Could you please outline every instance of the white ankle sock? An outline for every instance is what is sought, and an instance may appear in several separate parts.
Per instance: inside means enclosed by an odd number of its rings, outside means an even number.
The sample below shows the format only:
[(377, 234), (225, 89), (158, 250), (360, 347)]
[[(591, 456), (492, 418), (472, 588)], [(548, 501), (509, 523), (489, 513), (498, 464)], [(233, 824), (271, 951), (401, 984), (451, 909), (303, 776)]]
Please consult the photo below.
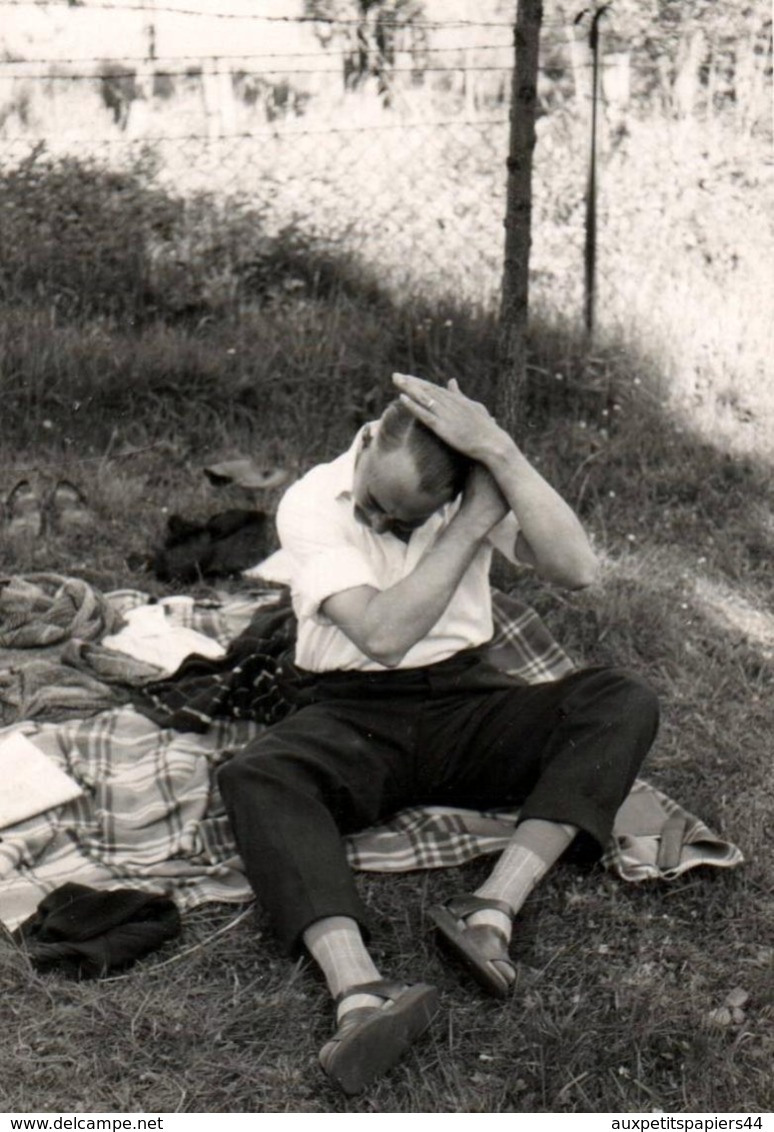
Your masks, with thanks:
[[(529, 894), (547, 870), (548, 866), (536, 854), (520, 845), (510, 844), (504, 851), (491, 875), (475, 893), (479, 898), (497, 900), (507, 904), (515, 915)], [(493, 908), (473, 913), (466, 920), (471, 926), (487, 924), (502, 932), (508, 940), (511, 936), (512, 916)]]
[(334, 999), (341, 995), (347, 995), (340, 1004), (337, 1016), (339, 1020), (348, 1010), (363, 1006), (379, 1005), (382, 1001), (378, 996), (356, 994), (352, 995), (345, 994), (348, 990), (361, 984), (379, 980), (381, 976), (364, 944), (358, 923), (348, 917), (329, 917), (313, 923), (303, 934), (304, 943), (323, 973), (329, 990)]
[[(503, 901), (511, 908), (513, 916), (518, 912), (531, 892), (569, 845), (577, 832), (575, 827), (535, 819), (526, 821), (518, 826), (510, 843), (503, 852), (490, 875), (475, 893), (478, 897)], [(511, 931), (511, 917), (500, 911), (493, 909), (472, 914), (467, 921), (470, 925), (488, 924), (501, 931), (510, 939)]]

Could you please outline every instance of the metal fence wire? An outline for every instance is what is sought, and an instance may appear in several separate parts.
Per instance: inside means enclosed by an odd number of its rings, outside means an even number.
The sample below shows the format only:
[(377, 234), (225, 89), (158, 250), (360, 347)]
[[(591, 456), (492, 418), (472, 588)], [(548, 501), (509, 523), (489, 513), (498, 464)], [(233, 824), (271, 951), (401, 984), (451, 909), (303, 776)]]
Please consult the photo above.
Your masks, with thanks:
[[(240, 199), (260, 208), (269, 233), (291, 229), (373, 266), (392, 287), (448, 292), (484, 305), (495, 301), (500, 286), (513, 28), (500, 3), (476, 6), (491, 18), (462, 19), (426, 17), (431, 4), (392, 4), (384, 21), (326, 16), (334, 5), (306, 4), (306, 15), (254, 14), (222, 9), (203, 23), (200, 11), (148, 3), (102, 3), (96, 8), (0, 0), (6, 26), (0, 46), (0, 159), (8, 169), (36, 154), (87, 159), (113, 170), (152, 163), (157, 181), (180, 199), (204, 193), (225, 203)], [(601, 179), (615, 168), (617, 192), (602, 192), (599, 203), (605, 240), (626, 238), (621, 218), (629, 209), (628, 185), (648, 183), (653, 191), (640, 194), (638, 210), (663, 217), (665, 207), (681, 213), (680, 177), (686, 151), (710, 148), (721, 115), (730, 113), (745, 136), (762, 130), (761, 95), (771, 77), (765, 26), (743, 70), (707, 70), (705, 57), (695, 53), (692, 85), (678, 84), (686, 69), (667, 71), (647, 52), (611, 50), (602, 56), (600, 144)], [(533, 265), (536, 293), (560, 280), (567, 304), (580, 315), (592, 65), (582, 26), (559, 17), (548, 19), (542, 30), (538, 134), (534, 172)], [(671, 150), (659, 156), (674, 166), (655, 178), (648, 166), (647, 118), (657, 112), (684, 124)], [(601, 255), (600, 271), (614, 272)], [(742, 77), (751, 95), (741, 99)], [(98, 23), (110, 19), (108, 35)]]

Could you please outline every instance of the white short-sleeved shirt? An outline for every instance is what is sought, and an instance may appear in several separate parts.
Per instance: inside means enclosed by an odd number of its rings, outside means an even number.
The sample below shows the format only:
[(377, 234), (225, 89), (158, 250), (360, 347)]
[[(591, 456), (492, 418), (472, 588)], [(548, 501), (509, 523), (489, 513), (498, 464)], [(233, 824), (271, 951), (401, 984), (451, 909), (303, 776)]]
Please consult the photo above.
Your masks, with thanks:
[[(404, 542), (390, 533), (377, 534), (355, 518), (352, 492), (356, 458), (364, 435), (361, 429), (350, 449), (331, 463), (316, 466), (287, 490), (278, 508), (277, 523), (284, 568), (291, 587), (293, 604), (298, 620), (296, 664), (309, 671), (356, 670), (381, 670), (385, 667), (364, 654), (320, 609), (324, 602), (333, 595), (363, 585), (384, 591), (411, 573), (428, 547), (449, 523), (460, 505), (457, 499), (435, 513)], [(446, 609), (428, 635), (411, 648), (397, 667), (411, 668), (439, 662), (460, 651), (486, 642), (493, 632), (489, 574), (492, 550), (496, 546), (513, 562), (518, 523), (512, 513), (493, 529), (469, 566)]]

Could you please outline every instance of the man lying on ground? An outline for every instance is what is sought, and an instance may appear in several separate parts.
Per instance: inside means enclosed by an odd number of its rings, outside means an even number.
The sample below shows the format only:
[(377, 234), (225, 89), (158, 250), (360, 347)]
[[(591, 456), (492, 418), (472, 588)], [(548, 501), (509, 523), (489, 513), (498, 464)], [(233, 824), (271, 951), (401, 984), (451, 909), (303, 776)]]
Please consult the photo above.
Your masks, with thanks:
[(313, 469), (287, 491), (276, 515), (280, 541), (290, 560), (298, 633), (294, 671), (286, 675), (298, 708), (222, 766), (220, 784), (248, 876), (281, 941), (291, 954), (305, 947), (319, 966), (337, 1006), (337, 1029), (319, 1055), (324, 1072), (346, 1093), (357, 1094), (387, 1071), (430, 1023), (438, 1008), (437, 991), (422, 982), (409, 986), (383, 978), (367, 950), (368, 917), (345, 858), (342, 838), (408, 805), (437, 804), (481, 808), (519, 806), (521, 812), (512, 839), (481, 888), (430, 910), (439, 940), (486, 992), (508, 996), (517, 975), (509, 953), (512, 921), (530, 892), (578, 835), (601, 849), (656, 733), (658, 712), (654, 694), (639, 677), (607, 667), (587, 668), (553, 682), (526, 686), (488, 664), (485, 649), (493, 631), (489, 576), (493, 548), (559, 586), (575, 589), (595, 582), (596, 559), (578, 518), (483, 406), (466, 397), (453, 380), (446, 389), (407, 375), (395, 375), (399, 396), (376, 422), (362, 428), (347, 453)]

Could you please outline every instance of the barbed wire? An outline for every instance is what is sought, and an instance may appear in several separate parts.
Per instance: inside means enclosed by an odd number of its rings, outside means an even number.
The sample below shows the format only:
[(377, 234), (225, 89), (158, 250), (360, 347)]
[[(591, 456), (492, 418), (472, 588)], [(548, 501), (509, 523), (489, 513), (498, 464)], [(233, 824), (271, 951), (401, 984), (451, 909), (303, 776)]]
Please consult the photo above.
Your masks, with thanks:
[[(18, 67), (26, 65), (76, 65), (94, 62), (108, 63), (114, 60), (123, 64), (153, 65), (157, 62), (166, 63), (198, 61), (204, 58), (227, 58), (232, 61), (280, 58), (285, 59), (319, 59), (323, 58), (346, 59), (358, 48), (355, 46), (336, 48), (325, 46), (315, 51), (294, 52), (275, 49), (269, 52), (229, 53), (212, 54), (204, 52), (180, 54), (162, 53), (152, 58), (149, 54), (108, 56), (93, 54), (86, 56), (34, 56), (15, 59), (0, 59), (0, 67)], [(510, 42), (484, 44), (464, 43), (454, 46), (433, 47), (423, 45), (415, 49), (395, 49), (396, 54), (414, 54), (421, 58), (430, 55), (478, 53), (488, 51), (512, 51), (514, 45)], [(558, 38), (551, 46), (567, 47), (567, 40)], [(11, 2), (11, 0), (0, 0), (0, 5)]]
[[(291, 128), (227, 132), (221, 133), (215, 138), (201, 132), (175, 135), (151, 135), (140, 137), (97, 137), (89, 140), (100, 145), (151, 145), (158, 142), (191, 142), (198, 141), (210, 145), (231, 141), (261, 140), (288, 137), (298, 138), (308, 136), (365, 134), (392, 132), (421, 131), (440, 129), (455, 129), (469, 126), (481, 129), (507, 125), (509, 120), (507, 115), (499, 118), (434, 120), (408, 122), (403, 120), (394, 122), (352, 126), (336, 126), (326, 125), (318, 127), (298, 128), (296, 124), (301, 119), (295, 119)], [(45, 138), (32, 138), (28, 135), (11, 135), (2, 139), (2, 144), (9, 142), (34, 144), (41, 141), (45, 142)]]
[[(283, 16), (244, 12), (210, 12), (197, 9), (179, 8), (156, 4), (125, 4), (111, 1), (94, 5), (93, 12), (113, 10), (132, 12), (165, 13), (194, 16), (222, 20), (248, 20), (272, 23), (307, 23), (362, 27), (365, 21), (361, 19), (351, 19), (314, 15)], [(496, 27), (514, 29), (514, 20), (474, 20), (462, 19), (438, 21), (393, 19), (381, 16), (378, 23), (382, 27), (437, 29), (471, 27), (479, 28)], [(68, 10), (72, 7), (66, 0), (56, 3), (51, 0), (0, 0), (0, 7), (42, 7)], [(571, 27), (572, 21), (542, 22), (541, 27)]]
[[(479, 72), (499, 73), (511, 71), (511, 64), (500, 66), (474, 65), (415, 67), (386, 67), (384, 72), (390, 75), (425, 73), (438, 74)], [(114, 71), (96, 71), (56, 75), (49, 72), (28, 73), (3, 76), (0, 72), (0, 81), (21, 78), (29, 80), (68, 80), (113, 79), (122, 77)], [(277, 75), (298, 77), (305, 76), (339, 74), (338, 70), (330, 67), (295, 70), (280, 67), (241, 72), (256, 76)], [(124, 77), (136, 77), (181, 78), (188, 77), (185, 70), (176, 71), (148, 68), (145, 72), (134, 71)], [(209, 69), (209, 75), (231, 75), (233, 68)], [(212, 57), (203, 56), (202, 61)]]

